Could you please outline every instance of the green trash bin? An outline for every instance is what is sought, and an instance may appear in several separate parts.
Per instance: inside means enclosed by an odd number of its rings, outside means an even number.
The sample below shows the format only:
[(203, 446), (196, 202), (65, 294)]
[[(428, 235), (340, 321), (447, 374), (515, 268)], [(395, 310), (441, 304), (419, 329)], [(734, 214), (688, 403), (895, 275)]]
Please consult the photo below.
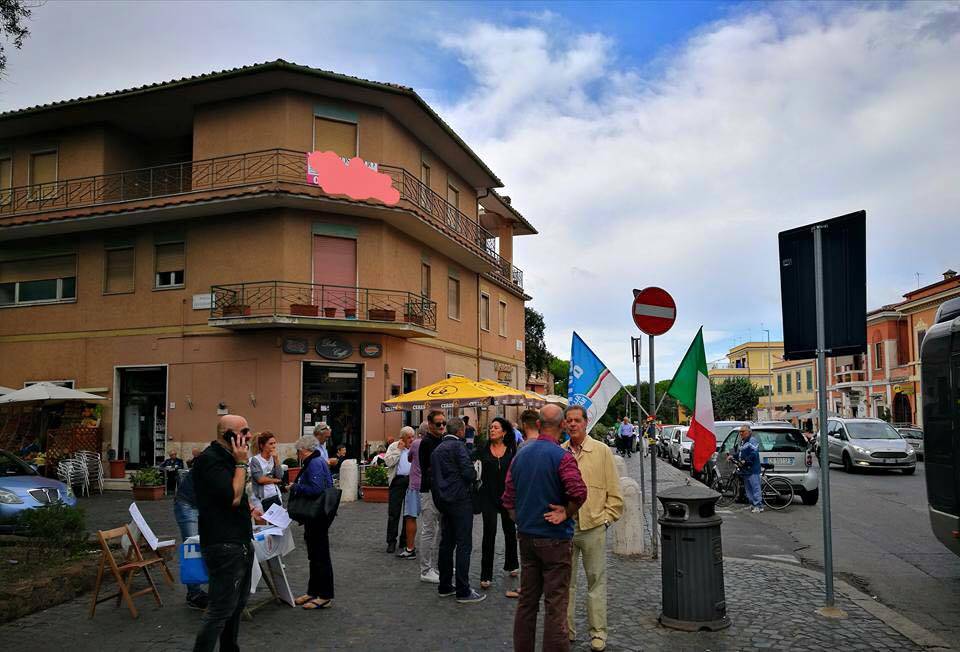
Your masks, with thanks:
[(659, 620), (666, 627), (685, 631), (720, 630), (731, 625), (726, 613), (721, 532), (722, 519), (715, 511), (715, 504), (720, 495), (700, 482), (666, 489), (656, 497), (662, 502), (663, 514), (658, 520), (661, 536), (662, 609)]

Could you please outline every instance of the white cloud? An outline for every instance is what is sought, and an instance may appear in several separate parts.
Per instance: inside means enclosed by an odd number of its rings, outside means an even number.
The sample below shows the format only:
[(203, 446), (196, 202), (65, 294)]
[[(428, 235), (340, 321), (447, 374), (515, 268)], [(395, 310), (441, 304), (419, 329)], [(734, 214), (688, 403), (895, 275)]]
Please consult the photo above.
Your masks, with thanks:
[(578, 330), (625, 382), (633, 379), (628, 337), (637, 333), (628, 314), (632, 288), (658, 284), (672, 292), (678, 303), (678, 325), (658, 345), (658, 377), (669, 377), (700, 323), (710, 335), (707, 354), (721, 356), (734, 333), (759, 339), (761, 321), (778, 336), (780, 320), (776, 233), (780, 230), (863, 208), (868, 211), (868, 273), (870, 306), (888, 302), (910, 288), (913, 271), (922, 271), (929, 283), (946, 267), (956, 267), (960, 198), (956, 152), (960, 150), (960, 92), (955, 65), (960, 59), (960, 8), (957, 4), (907, 3), (896, 6), (848, 5), (821, 14), (791, 4), (747, 12), (705, 28), (661, 60), (656, 73), (628, 69), (617, 58), (616, 43), (601, 34), (582, 34), (559, 40), (542, 27), (506, 28), (486, 23), (471, 24), (442, 41), (472, 73), (476, 85), (469, 94), (441, 111), (506, 181), (515, 205), (535, 223), (542, 235), (519, 239), (516, 256), (538, 309), (546, 314), (549, 348), (565, 356), (571, 330)]

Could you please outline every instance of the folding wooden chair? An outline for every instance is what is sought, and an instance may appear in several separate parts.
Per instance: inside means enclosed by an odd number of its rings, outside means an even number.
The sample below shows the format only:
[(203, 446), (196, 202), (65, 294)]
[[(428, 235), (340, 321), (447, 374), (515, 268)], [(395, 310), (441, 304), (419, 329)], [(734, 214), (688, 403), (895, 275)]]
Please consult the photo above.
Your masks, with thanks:
[[(133, 617), (137, 619), (139, 615), (132, 599), (152, 592), (158, 605), (162, 607), (162, 601), (156, 585), (148, 570), (150, 566), (163, 563), (161, 558), (144, 559), (136, 542), (128, 526), (123, 526), (105, 531), (97, 531), (102, 553), (89, 617), (93, 619), (97, 604), (115, 598), (119, 608), (121, 600), (125, 601)], [(99, 593), (105, 571), (108, 566), (118, 585), (118, 593), (100, 598)], [(121, 539), (125, 536), (132, 543), (125, 558), (118, 563), (110, 546), (111, 541)], [(133, 576), (141, 569), (149, 586), (134, 593), (130, 592)]]

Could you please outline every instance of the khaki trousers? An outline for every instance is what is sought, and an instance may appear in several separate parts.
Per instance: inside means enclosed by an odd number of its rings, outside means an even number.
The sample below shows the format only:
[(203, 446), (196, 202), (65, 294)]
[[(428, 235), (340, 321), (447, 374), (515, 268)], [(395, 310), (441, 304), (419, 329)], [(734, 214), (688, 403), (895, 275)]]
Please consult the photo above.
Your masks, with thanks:
[(576, 528), (573, 539), (573, 548), (567, 617), (568, 627), (571, 638), (576, 634), (575, 620), (576, 593), (578, 569), (581, 556), (587, 581), (587, 614), (590, 634), (591, 638), (607, 639), (607, 579), (606, 556), (606, 527), (601, 525), (586, 531)]

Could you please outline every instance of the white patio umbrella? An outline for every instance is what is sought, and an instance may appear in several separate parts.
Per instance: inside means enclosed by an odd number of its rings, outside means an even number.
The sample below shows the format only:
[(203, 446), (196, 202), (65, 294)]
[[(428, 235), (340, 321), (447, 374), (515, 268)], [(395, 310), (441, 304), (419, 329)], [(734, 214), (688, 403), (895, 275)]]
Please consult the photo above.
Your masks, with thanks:
[(20, 390), (12, 391), (0, 397), (0, 404), (23, 403), (31, 402), (66, 401), (77, 400), (81, 401), (104, 400), (104, 397), (71, 389), (47, 382), (40, 382)]
[(11, 393), (15, 391), (14, 389), (2, 386), (0, 386), (0, 396)]

